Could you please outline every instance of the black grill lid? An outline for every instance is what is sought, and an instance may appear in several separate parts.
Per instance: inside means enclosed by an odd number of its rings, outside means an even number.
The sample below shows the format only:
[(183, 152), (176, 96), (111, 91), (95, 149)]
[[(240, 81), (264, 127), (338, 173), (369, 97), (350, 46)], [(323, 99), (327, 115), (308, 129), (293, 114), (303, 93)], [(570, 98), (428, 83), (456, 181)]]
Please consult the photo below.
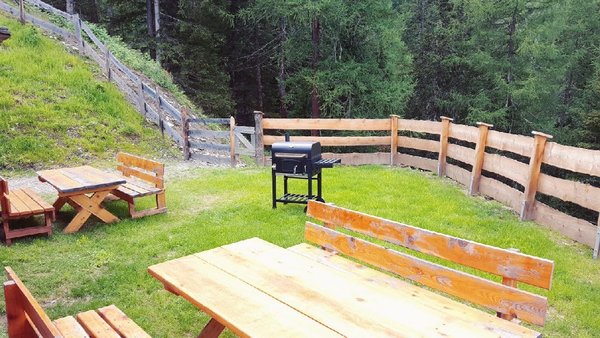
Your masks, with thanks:
[(282, 157), (277, 155), (277, 153), (300, 154), (310, 154), (311, 157), (320, 156), (321, 152), (321, 146), (319, 142), (278, 142), (273, 144), (271, 149), (273, 156)]

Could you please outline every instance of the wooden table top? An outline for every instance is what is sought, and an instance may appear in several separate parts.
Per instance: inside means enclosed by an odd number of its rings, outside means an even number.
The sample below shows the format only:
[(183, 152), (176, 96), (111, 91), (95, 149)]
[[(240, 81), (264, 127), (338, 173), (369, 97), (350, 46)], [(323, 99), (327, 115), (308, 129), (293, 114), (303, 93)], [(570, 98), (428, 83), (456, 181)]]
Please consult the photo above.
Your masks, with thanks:
[(85, 165), (79, 167), (44, 170), (37, 172), (40, 180), (48, 183), (55, 187), (59, 193), (65, 194), (88, 191), (95, 191), (107, 189), (126, 183), (125, 179), (118, 175), (105, 172), (93, 167)]
[(368, 337), (538, 337), (539, 333), (450, 299), (335, 255), (335, 260), (346, 262), (341, 265), (330, 264), (332, 260), (320, 259), (320, 255), (332, 255), (326, 251), (303, 244), (287, 250), (257, 238), (253, 238), (148, 267), (150, 274), (162, 282), (167, 289), (183, 297), (240, 336), (273, 337), (325, 337), (329, 336)]

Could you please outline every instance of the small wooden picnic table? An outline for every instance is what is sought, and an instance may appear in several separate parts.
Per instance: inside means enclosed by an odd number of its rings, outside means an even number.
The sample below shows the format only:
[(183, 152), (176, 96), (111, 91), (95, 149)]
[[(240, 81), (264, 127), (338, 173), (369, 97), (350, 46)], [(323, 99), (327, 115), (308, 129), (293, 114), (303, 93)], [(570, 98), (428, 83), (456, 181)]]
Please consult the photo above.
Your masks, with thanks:
[(151, 266), (148, 272), (161, 282), (167, 290), (184, 298), (212, 317), (199, 337), (217, 337), (225, 327), (243, 337), (414, 337), (539, 337), (537, 332), (471, 307), (331, 253), (328, 257), (314, 255), (325, 250), (304, 244), (285, 249), (257, 238), (253, 238)]
[(65, 168), (49, 170), (44, 170), (37, 172), (39, 180), (51, 184), (58, 192), (58, 198), (54, 203), (54, 207), (57, 213), (67, 203), (77, 210), (77, 214), (71, 221), (64, 230), (65, 233), (70, 233), (77, 232), (91, 215), (98, 217), (102, 222), (109, 223), (115, 222), (120, 219), (105, 209), (101, 204), (105, 198), (110, 192), (126, 182), (125, 178), (118, 175), (105, 172), (93, 167), (87, 165), (73, 168)]

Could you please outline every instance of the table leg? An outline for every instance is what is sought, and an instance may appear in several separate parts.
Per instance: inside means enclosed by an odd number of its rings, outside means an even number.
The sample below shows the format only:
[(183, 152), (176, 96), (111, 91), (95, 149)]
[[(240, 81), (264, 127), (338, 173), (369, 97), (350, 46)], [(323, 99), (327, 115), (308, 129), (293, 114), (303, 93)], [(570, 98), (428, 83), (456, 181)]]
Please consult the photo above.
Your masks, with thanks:
[(78, 210), (77, 214), (64, 230), (65, 233), (70, 233), (78, 231), (92, 214), (97, 217), (102, 221), (106, 223), (111, 223), (120, 220), (101, 206), (101, 204), (104, 199), (110, 192), (110, 191), (95, 192), (90, 198), (85, 195), (80, 195), (70, 196), (67, 202), (72, 205), (71, 202), (76, 204)]
[(198, 338), (215, 338), (219, 336), (225, 328), (223, 324), (219, 323), (218, 321), (213, 318), (211, 318), (211, 319), (204, 328), (199, 335)]
[(67, 198), (63, 197), (60, 197), (54, 202), (53, 206), (56, 212), (60, 211), (60, 210), (67, 202)]

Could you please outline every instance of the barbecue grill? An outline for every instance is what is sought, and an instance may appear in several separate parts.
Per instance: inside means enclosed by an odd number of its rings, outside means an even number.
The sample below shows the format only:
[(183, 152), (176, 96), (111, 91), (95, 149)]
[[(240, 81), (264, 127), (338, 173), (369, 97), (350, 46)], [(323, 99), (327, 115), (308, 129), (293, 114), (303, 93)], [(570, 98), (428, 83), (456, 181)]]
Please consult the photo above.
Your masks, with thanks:
[[(322, 168), (332, 168), (334, 164), (341, 163), (341, 159), (321, 159), (321, 146), (319, 142), (290, 142), (286, 134), (286, 142), (273, 143), (271, 151), (272, 153), (272, 205), (275, 209), (278, 202), (286, 204), (291, 203), (307, 204), (308, 200), (314, 199), (318, 201), (324, 202), (322, 195)], [(308, 194), (293, 194), (288, 192), (288, 179), (307, 179)], [(283, 176), (284, 188), (284, 195), (277, 199), (277, 176)], [(317, 194), (313, 196), (313, 190), (312, 183), (315, 176), (317, 183)]]

